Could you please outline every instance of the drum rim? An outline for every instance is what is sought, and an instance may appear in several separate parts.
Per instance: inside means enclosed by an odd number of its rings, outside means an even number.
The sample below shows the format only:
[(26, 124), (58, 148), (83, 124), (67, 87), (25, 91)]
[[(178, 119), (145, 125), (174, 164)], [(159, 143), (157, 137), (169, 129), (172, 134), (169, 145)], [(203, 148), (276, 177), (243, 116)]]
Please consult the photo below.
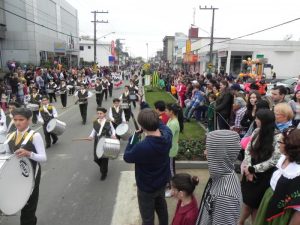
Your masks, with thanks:
[[(30, 190), (28, 195), (24, 200), (24, 206), (22, 206), (22, 208), (18, 209), (13, 212), (6, 213), (6, 209), (1, 208), (1, 202), (0, 205), (0, 209), (4, 214), (8, 215), (12, 215), (18, 212), (19, 211), (25, 206), (29, 199), (34, 188), (35, 184), (35, 176), (32, 164), (29, 159), (25, 157), (19, 158), (14, 154), (3, 154), (7, 156), (6, 160), (5, 161), (1, 167), (0, 170), (0, 172), (4, 169), (8, 162), (13, 159), (18, 159), (27, 161), (27, 163), (30, 168), (32, 172), (31, 185), (29, 190)], [(1, 182), (1, 178), (0, 180)]]

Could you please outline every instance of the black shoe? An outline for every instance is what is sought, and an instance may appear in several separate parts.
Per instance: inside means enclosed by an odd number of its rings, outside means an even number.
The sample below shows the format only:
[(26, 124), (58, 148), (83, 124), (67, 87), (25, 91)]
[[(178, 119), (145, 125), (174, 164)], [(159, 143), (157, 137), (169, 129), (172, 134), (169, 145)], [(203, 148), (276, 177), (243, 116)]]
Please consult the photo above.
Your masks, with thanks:
[(82, 124), (85, 125), (86, 123), (86, 121), (82, 121)]
[(46, 145), (46, 149), (50, 148), (52, 146), (50, 145)]
[(107, 176), (107, 174), (102, 174), (100, 178), (101, 181), (105, 180)]
[(52, 143), (52, 144), (56, 144), (58, 140), (58, 138), (57, 138), (53, 140)]

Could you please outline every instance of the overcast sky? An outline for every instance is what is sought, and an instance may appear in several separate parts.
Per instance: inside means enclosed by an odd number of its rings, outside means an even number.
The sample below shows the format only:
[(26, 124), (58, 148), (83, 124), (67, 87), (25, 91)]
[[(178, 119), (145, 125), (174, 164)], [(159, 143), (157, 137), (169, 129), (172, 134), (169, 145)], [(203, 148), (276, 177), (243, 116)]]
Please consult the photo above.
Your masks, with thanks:
[[(300, 17), (300, 0), (254, 0), (250, 1), (236, 0), (186, 0), (184, 1), (176, 0), (112, 0), (107, 1), (99, 0), (66, 0), (78, 10), (79, 24), (79, 31), (80, 35), (93, 35), (93, 15), (90, 11), (99, 10), (109, 11), (109, 14), (97, 14), (97, 20), (109, 20), (108, 24), (97, 24), (97, 38), (111, 32), (117, 32), (100, 41), (110, 41), (119, 38), (126, 39), (122, 41), (130, 54), (133, 56), (141, 56), (146, 58), (147, 54), (146, 42), (149, 47), (149, 57), (154, 56), (157, 50), (161, 50), (163, 46), (162, 39), (167, 35), (174, 35), (175, 32), (182, 32), (187, 34), (190, 26), (193, 22), (193, 8), (196, 8), (195, 24), (201, 29), (210, 32), (211, 26), (212, 11), (208, 10), (199, 10), (199, 6), (213, 6), (220, 9), (216, 11), (215, 18), (215, 37), (228, 37), (232, 38), (249, 33)], [(300, 20), (290, 24), (249, 37), (247, 39), (283, 40), (285, 36), (293, 34), (292, 40), (300, 40)], [(200, 29), (199, 36), (206, 36), (209, 35)]]

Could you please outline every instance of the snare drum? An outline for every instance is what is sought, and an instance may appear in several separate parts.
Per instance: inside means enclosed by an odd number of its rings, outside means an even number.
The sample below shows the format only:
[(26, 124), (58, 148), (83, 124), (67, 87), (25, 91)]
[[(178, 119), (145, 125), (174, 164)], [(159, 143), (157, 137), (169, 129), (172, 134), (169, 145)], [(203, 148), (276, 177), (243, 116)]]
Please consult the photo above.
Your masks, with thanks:
[(56, 91), (53, 89), (46, 89), (46, 91), (48, 94), (53, 93)]
[(129, 104), (127, 103), (121, 103), (121, 108), (124, 109), (129, 109)]
[(26, 108), (30, 109), (32, 111), (38, 111), (39, 109), (39, 105), (38, 104), (34, 104), (30, 103), (26, 105)]
[(73, 89), (75, 87), (72, 85), (67, 85), (67, 89)]
[(59, 135), (63, 134), (66, 128), (66, 123), (63, 122), (59, 120), (54, 118), (55, 119), (51, 119), (47, 125), (46, 130), (47, 128), (47, 132), (52, 133), (53, 133), (59, 136)]
[(99, 139), (96, 150), (96, 154), (98, 158), (106, 158), (115, 159), (119, 156), (120, 150), (120, 142), (118, 139), (104, 138), (105, 137)]
[(129, 98), (131, 101), (136, 101), (137, 99), (137, 95), (135, 94), (131, 94), (130, 93)]
[(128, 124), (124, 123), (123, 123), (119, 125), (118, 125), (116, 129), (116, 134), (119, 136), (124, 140), (128, 140), (131, 135), (132, 135), (132, 131), (129, 128)]
[(6, 151), (6, 149), (4, 143), (6, 141), (6, 137), (5, 133), (1, 133), (0, 136), (0, 154), (7, 152)]
[(7, 215), (11, 215), (16, 213), (22, 209), (26, 204), (33, 190), (34, 186), (34, 172), (30, 161), (26, 158), (18, 158), (13, 154), (11, 155), (0, 155), (0, 209), (3, 213)]

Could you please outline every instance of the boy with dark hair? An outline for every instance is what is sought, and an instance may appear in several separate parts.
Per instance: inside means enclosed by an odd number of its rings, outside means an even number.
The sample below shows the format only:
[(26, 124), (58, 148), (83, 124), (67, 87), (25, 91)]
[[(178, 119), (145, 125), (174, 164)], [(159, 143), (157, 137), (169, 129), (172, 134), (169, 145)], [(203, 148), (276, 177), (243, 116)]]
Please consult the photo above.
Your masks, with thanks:
[[(25, 157), (29, 158), (33, 168), (33, 173), (35, 176), (34, 188), (27, 203), (21, 211), (20, 224), (23, 225), (37, 225), (37, 220), (36, 215), (35, 215), (38, 203), (39, 195), (39, 187), (41, 176), (41, 169), (40, 162), (46, 162), (47, 158), (42, 137), (41, 137), (40, 133), (34, 131), (29, 128), (30, 120), (32, 116), (32, 112), (28, 109), (24, 108), (15, 108), (12, 112), (13, 119), (16, 127), (16, 131), (8, 135), (8, 142), (10, 153), (14, 153), (18, 157)], [(29, 137), (27, 141), (25, 140)]]
[(156, 101), (154, 104), (155, 109), (156, 111), (159, 115), (159, 119), (166, 125), (169, 119), (169, 118), (165, 112), (166, 108), (166, 105), (164, 101), (158, 100), (160, 101)]
[(89, 137), (87, 138), (91, 141), (94, 140), (94, 162), (97, 163), (100, 168), (101, 177), (100, 178), (101, 180), (105, 180), (107, 176), (108, 168), (108, 163), (109, 159), (107, 158), (98, 158), (96, 152), (98, 142), (102, 137), (111, 138), (116, 138), (115, 134), (115, 130), (111, 122), (106, 119), (106, 114), (107, 110), (106, 109), (102, 107), (98, 107), (97, 110), (97, 118), (93, 123), (93, 129)]
[(114, 128), (115, 128), (122, 123), (126, 123), (125, 115), (124, 111), (120, 106), (120, 99), (116, 98), (114, 98), (113, 101), (113, 105), (109, 110), (109, 118), (113, 124)]
[(49, 105), (49, 100), (47, 96), (43, 96), (42, 99), (42, 104), (39, 110), (38, 121), (42, 123), (43, 125), (43, 129), (45, 137), (46, 144), (46, 148), (50, 148), (51, 146), (51, 137), (52, 139), (52, 144), (55, 144), (58, 140), (58, 139), (57, 135), (53, 133), (49, 133), (47, 130), (47, 126), (51, 119), (59, 117), (58, 116), (58, 114), (56, 108), (50, 104)]
[(6, 117), (6, 122), (7, 128), (6, 132), (9, 133), (14, 132), (12, 131), (16, 131), (16, 128), (14, 122), (12, 113), (16, 108), (20, 108), (20, 105), (18, 103), (14, 102), (9, 102), (8, 105), (8, 115)]
[(146, 108), (141, 111), (138, 116), (138, 121), (145, 135), (145, 139), (138, 143), (134, 144), (131, 143), (131, 137), (125, 150), (124, 159), (127, 163), (135, 163), (135, 173), (137, 188), (138, 203), (143, 224), (154, 224), (154, 212), (157, 212), (159, 223), (161, 225), (168, 225), (168, 215), (167, 206), (165, 198), (165, 189), (170, 177), (170, 164), (169, 153), (172, 143), (172, 133), (170, 129), (160, 121), (159, 116), (155, 111), (149, 108)]

